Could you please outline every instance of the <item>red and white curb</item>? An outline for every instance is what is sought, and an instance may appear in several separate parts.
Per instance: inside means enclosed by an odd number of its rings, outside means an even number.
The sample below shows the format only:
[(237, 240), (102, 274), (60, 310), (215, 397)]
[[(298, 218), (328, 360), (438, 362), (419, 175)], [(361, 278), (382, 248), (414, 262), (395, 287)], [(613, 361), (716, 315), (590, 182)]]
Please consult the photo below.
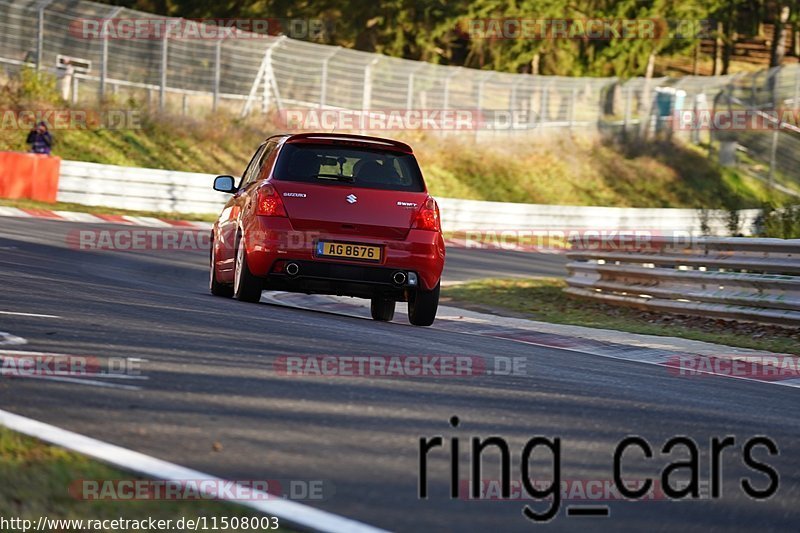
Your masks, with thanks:
[[(155, 479), (180, 483), (186, 480), (208, 480), (210, 485), (221, 485), (225, 480), (118, 446), (111, 444), (6, 411), (0, 409), (0, 424), (12, 430), (96, 459), (125, 470)], [(241, 501), (225, 494), (203, 493), (203, 495), (247, 507), (270, 516), (276, 516), (291, 525), (316, 531), (336, 533), (379, 533), (385, 531), (369, 525), (292, 501), (272, 496), (266, 493), (248, 488), (249, 492), (254, 495), (254, 501)], [(232, 490), (231, 494), (237, 494), (238, 490)]]
[(26, 209), (4, 206), (0, 206), (0, 216), (27, 218), (35, 218), (74, 222), (102, 224), (120, 224), (153, 227), (171, 227), (205, 229), (210, 229), (213, 225), (209, 222), (174, 220), (151, 217), (142, 217), (127, 215), (94, 214), (88, 213), (65, 211), (58, 211), (39, 209)]

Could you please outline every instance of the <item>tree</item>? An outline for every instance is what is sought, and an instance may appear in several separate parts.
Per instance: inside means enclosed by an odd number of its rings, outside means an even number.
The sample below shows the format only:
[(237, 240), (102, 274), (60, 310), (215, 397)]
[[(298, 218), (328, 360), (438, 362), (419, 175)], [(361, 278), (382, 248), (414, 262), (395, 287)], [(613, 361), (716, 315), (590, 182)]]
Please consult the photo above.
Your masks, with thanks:
[(776, 67), (782, 64), (786, 51), (786, 41), (789, 35), (789, 28), (788, 23), (790, 16), (790, 6), (787, 4), (784, 5), (778, 4), (778, 14), (775, 21), (773, 35), (773, 40), (771, 50), (770, 63), (770, 67)]

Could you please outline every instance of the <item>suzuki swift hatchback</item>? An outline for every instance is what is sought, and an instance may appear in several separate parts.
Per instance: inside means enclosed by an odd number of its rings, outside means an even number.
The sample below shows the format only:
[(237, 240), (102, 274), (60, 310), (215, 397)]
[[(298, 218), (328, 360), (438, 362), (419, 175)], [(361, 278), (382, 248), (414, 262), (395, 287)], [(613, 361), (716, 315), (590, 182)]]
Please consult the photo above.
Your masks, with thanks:
[(391, 321), (398, 301), (408, 302), (409, 322), (421, 326), (431, 326), (436, 316), (445, 252), (438, 207), (428, 192), (411, 147), (399, 141), (357, 135), (308, 133), (270, 137), (258, 148), (238, 184), (232, 176), (217, 176), (213, 189), (232, 194), (211, 232), (210, 292), (218, 296), (233, 296), (242, 301), (258, 302), (263, 289), (319, 294), (333, 294), (371, 299), (371, 316), (376, 320)]

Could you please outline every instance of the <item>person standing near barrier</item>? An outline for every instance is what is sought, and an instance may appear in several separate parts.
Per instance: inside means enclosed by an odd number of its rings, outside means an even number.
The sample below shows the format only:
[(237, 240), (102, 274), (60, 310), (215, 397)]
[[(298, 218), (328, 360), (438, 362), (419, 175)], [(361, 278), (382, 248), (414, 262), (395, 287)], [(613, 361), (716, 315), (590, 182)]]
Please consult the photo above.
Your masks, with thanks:
[(41, 120), (36, 127), (29, 132), (26, 143), (30, 145), (32, 153), (50, 155), (53, 142), (53, 138), (49, 131), (45, 122)]

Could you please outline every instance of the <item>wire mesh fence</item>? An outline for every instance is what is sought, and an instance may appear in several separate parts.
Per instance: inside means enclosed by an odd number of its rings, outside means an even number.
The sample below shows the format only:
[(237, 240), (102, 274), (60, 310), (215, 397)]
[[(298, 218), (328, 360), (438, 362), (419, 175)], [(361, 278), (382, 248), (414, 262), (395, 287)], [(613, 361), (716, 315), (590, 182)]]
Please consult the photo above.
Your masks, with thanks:
[[(800, 184), (800, 138), (786, 123), (775, 132), (746, 129), (719, 134), (714, 128), (674, 127), (678, 113), (714, 113), (722, 104), (760, 111), (799, 107), (800, 65), (743, 75), (618, 80), (614, 78), (578, 78), (505, 73), (423, 63), (294, 39), (239, 30), (207, 32), (212, 23), (167, 18), (123, 8), (79, 0), (0, 0), (0, 63), (8, 74), (25, 66), (69, 77), (70, 100), (92, 102), (112, 94), (140, 101), (158, 110), (199, 116), (216, 108), (240, 115), (291, 110), (355, 111), (363, 114), (355, 130), (375, 130), (364, 125), (363, 113), (466, 110), (470, 120), (451, 129), (478, 135), (538, 134), (555, 128), (579, 131), (610, 130), (643, 136), (664, 133), (697, 143), (733, 141), (751, 158), (768, 165), (771, 181)], [(151, 29), (165, 20), (175, 24), (158, 32), (125, 32), (136, 27)], [(431, 129), (448, 130), (434, 119)], [(196, 35), (186, 31), (194, 23)], [(69, 63), (81, 66), (70, 71)]]
[(721, 143), (725, 143), (744, 153), (744, 157), (760, 163), (764, 168), (764, 174), (770, 186), (779, 188), (787, 192), (800, 190), (800, 110), (800, 65), (792, 65), (734, 77), (722, 88), (714, 102), (715, 114), (723, 113), (732, 114), (737, 112), (744, 117), (744, 127), (714, 130), (714, 138)]

